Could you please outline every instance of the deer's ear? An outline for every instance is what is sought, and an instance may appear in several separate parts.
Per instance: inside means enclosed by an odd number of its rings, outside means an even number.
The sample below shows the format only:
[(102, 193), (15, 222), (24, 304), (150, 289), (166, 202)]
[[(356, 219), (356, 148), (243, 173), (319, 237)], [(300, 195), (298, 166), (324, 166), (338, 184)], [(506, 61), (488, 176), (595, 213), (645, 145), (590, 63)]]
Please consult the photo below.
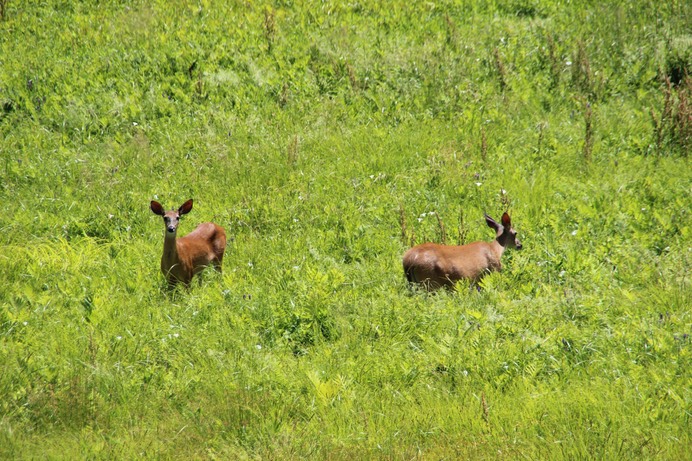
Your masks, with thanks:
[(193, 200), (191, 199), (187, 201), (182, 205), (181, 205), (178, 211), (179, 215), (187, 214), (188, 213), (192, 210), (193, 204)]
[(496, 230), (497, 231), (499, 227), (499, 224), (492, 218), (489, 215), (485, 214), (485, 218), (487, 225), (491, 228)]
[(155, 201), (151, 201), (150, 206), (151, 211), (155, 214), (162, 216), (166, 213), (165, 212), (162, 206), (159, 202)]
[(505, 228), (510, 228), (511, 226), (511, 221), (510, 217), (506, 211), (502, 216), (501, 220), (502, 224)]

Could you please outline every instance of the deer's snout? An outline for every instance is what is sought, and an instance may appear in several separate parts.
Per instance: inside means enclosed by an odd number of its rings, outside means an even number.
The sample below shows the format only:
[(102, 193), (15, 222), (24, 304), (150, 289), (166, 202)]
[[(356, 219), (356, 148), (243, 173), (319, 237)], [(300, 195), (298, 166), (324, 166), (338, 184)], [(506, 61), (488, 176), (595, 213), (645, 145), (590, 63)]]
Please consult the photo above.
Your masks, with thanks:
[(178, 224), (178, 220), (176, 219), (164, 219), (165, 223), (166, 229), (169, 234), (173, 234), (176, 233), (177, 228)]
[(164, 216), (164, 223), (168, 234), (173, 234), (176, 232), (179, 221), (179, 218), (176, 216)]
[(522, 248), (522, 243), (518, 240), (516, 240), (515, 243), (515, 247), (517, 250), (521, 250)]

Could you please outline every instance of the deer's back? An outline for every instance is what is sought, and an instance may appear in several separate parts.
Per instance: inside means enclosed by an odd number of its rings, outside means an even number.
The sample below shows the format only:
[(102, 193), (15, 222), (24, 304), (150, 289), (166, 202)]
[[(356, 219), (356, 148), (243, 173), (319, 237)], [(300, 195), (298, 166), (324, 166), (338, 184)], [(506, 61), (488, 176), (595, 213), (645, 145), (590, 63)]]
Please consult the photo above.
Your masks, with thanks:
[(500, 263), (494, 252), (490, 243), (484, 242), (476, 242), (461, 246), (453, 246), (430, 243), (426, 243), (413, 247), (404, 254), (403, 261), (404, 269), (410, 282), (428, 283), (434, 286), (450, 286), (460, 279), (465, 279), (476, 281), (482, 277), (487, 271), (500, 269)]
[(185, 236), (177, 240), (178, 254), (183, 263), (191, 269), (195, 273), (207, 266), (211, 262), (217, 260), (220, 264), (226, 245), (226, 237), (224, 229), (222, 227), (210, 222), (206, 222), (201, 224), (194, 230)]

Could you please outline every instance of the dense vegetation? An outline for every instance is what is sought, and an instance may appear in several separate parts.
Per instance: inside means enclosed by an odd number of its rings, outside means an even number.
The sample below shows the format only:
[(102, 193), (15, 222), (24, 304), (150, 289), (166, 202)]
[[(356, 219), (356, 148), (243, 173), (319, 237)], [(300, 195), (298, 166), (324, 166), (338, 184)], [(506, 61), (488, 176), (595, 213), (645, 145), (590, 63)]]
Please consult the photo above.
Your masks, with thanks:
[[(0, 458), (443, 459), (690, 459), (691, 368), (690, 221), (692, 110), (692, 3), (683, 1), (565, 2), (543, 0), (371, 1), (338, 2), (28, 1), (0, 0), (0, 369)], [(508, 209), (525, 249), (505, 255), (503, 272), (486, 277), (481, 293), (466, 289), (429, 295), (406, 286), (399, 258), (411, 244), (428, 240), (452, 243), (492, 239), (482, 212), (498, 217)], [(209, 271), (190, 291), (167, 292), (159, 267), (163, 225), (147, 208), (152, 198), (174, 208), (192, 197), (196, 206), (180, 225), (183, 234), (207, 219), (223, 225), (230, 236), (222, 275)]]

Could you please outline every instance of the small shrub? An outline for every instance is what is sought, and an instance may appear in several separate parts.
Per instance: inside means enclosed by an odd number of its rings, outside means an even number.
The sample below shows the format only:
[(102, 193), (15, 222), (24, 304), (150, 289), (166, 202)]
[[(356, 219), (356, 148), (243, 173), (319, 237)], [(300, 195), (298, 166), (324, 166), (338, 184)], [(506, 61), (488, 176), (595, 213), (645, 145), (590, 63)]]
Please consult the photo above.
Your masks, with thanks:
[(692, 36), (683, 36), (672, 40), (668, 48), (665, 61), (664, 78), (670, 79), (671, 84), (676, 86), (681, 84), (691, 74), (692, 64)]
[(692, 78), (687, 76), (681, 84), (674, 86), (671, 80), (667, 77), (663, 86), (663, 108), (658, 116), (652, 108), (650, 112), (654, 130), (656, 152), (660, 154), (668, 151), (679, 152), (686, 156), (689, 149), (692, 145)]
[(577, 90), (584, 94), (588, 95), (592, 93), (592, 74), (590, 61), (583, 41), (578, 41), (577, 48), (572, 64), (572, 83)]

